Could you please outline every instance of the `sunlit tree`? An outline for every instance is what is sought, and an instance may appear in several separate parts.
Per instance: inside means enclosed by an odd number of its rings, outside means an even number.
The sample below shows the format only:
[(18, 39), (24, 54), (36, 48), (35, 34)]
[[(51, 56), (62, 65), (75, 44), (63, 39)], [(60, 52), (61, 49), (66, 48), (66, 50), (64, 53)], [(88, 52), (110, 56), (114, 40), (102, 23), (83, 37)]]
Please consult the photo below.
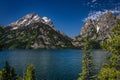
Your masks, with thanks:
[(0, 72), (0, 80), (16, 80), (17, 79), (17, 75), (15, 69), (14, 68), (10, 66), (8, 62), (7, 63), (6, 61), (5, 66)]
[(103, 66), (103, 67), (100, 72), (98, 76), (98, 79), (101, 80), (120, 80), (120, 20), (117, 25), (113, 30), (112, 34), (110, 35), (109, 39), (104, 42), (103, 45), (102, 44), (104, 50), (108, 51), (108, 57), (106, 58), (106, 62)]
[(96, 70), (94, 64), (93, 65), (92, 54), (90, 48), (91, 48), (90, 41), (89, 37), (86, 37), (84, 45), (84, 53), (82, 63), (82, 72), (80, 74), (80, 78), (79, 76), (78, 80), (95, 80), (96, 76)]
[(36, 80), (35, 73), (35, 69), (33, 65), (28, 65), (26, 71), (24, 78), (24, 80)]

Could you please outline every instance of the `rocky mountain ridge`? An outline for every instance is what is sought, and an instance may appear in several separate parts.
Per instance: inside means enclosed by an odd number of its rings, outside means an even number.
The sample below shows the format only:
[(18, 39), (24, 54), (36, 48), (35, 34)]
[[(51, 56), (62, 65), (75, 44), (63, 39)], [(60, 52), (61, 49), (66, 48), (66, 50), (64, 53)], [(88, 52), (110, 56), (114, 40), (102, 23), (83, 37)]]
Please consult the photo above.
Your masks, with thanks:
[(49, 19), (46, 17), (40, 18), (39, 15), (38, 15), (35, 13), (30, 13), (32, 14), (27, 14), (27, 15), (21, 18), (15, 22), (14, 22), (6, 26), (9, 27), (11, 26), (12, 27), (11, 30), (15, 30), (21, 27), (24, 27), (29, 25), (32, 24), (39, 22), (39, 23), (43, 23), (50, 26), (50, 27), (54, 27), (53, 22)]
[[(83, 45), (84, 39), (85, 37), (89, 36), (91, 39), (96, 40), (100, 42), (105, 40), (105, 39), (109, 38), (110, 33), (111, 35), (112, 30), (116, 25), (118, 20), (120, 19), (119, 16), (115, 16), (112, 12), (106, 12), (105, 14), (101, 16), (96, 20), (90, 20), (92, 19), (87, 20), (87, 21), (83, 26), (80, 32), (79, 36), (75, 37), (74, 42), (73, 40), (73, 44), (76, 46), (80, 46), (79, 47)], [(78, 44), (80, 45), (77, 45)]]
[(3, 42), (1, 43), (5, 43), (5, 44), (4, 48), (11, 49), (37, 49), (41, 48), (48, 49), (68, 48), (80, 48), (82, 47), (84, 43), (84, 40), (88, 35), (93, 42), (93, 44), (100, 43), (106, 39), (110, 37), (109, 36), (112, 31), (112, 30), (117, 23), (117, 22), (120, 18), (120, 15), (116, 16), (113, 13), (109, 12), (108, 12), (98, 18), (97, 20), (90, 20), (92, 19), (87, 20), (87, 22), (83, 25), (79, 35), (73, 38), (71, 38), (61, 32), (56, 29), (55, 28), (53, 23), (52, 20), (46, 17), (41, 18), (40, 16), (35, 13), (29, 14), (10, 24), (5, 27), (4, 28), (4, 35), (0, 40)]
[(29, 14), (23, 17), (15, 22), (12, 23), (5, 27), (4, 30), (5, 30), (4, 35), (1, 40), (5, 44), (4, 48), (11, 49), (36, 49), (43, 48), (48, 49), (65, 48), (69, 48), (73, 47), (72, 43), (71, 42), (71, 38), (70, 38), (64, 34), (63, 34), (59, 31), (55, 29), (52, 21), (46, 17), (41, 18), (36, 14), (32, 13), (34, 14)]

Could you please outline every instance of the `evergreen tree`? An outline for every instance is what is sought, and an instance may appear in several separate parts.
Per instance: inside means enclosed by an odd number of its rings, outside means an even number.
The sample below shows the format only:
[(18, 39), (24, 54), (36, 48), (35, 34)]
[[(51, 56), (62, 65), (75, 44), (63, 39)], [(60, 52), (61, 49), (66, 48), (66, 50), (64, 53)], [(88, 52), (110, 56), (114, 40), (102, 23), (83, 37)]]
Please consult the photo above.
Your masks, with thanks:
[(120, 80), (120, 20), (117, 25), (113, 30), (112, 35), (111, 33), (110, 38), (103, 43), (103, 49), (108, 51), (109, 55), (106, 59), (107, 59), (106, 62), (100, 72), (98, 76), (98, 79), (101, 80)]
[(14, 68), (10, 66), (8, 62), (7, 63), (6, 61), (5, 66), (0, 72), (1, 72), (0, 75), (0, 80), (16, 80), (17, 79), (17, 75)]
[(11, 68), (8, 62), (6, 60), (5, 66), (2, 71), (2, 76), (3, 80), (11, 80), (10, 69)]
[(25, 80), (21, 77), (17, 77), (17, 79), (15, 80)]
[(5, 67), (1, 70), (0, 71), (0, 80), (36, 80), (35, 73), (35, 69), (33, 65), (28, 65), (26, 71), (25, 76), (21, 77), (22, 76), (17, 76), (15, 69), (9, 65), (9, 64), (6, 60)]
[(11, 76), (12, 80), (16, 80), (17, 78), (16, 69), (15, 71), (14, 67), (11, 67)]
[(11, 68), (8, 62), (6, 60), (5, 65), (5, 67), (4, 68), (8, 74), (10, 74)]
[(95, 80), (95, 78), (96, 72), (95, 67), (93, 63), (92, 58), (91, 49), (90, 51), (91, 46), (89, 40), (90, 40), (89, 37), (86, 37), (84, 47), (84, 54), (82, 64), (83, 64), (82, 67), (82, 73), (81, 73), (79, 78), (77, 79), (80, 80)]
[(28, 65), (26, 71), (24, 78), (24, 80), (36, 80), (35, 73), (35, 69), (33, 65)]

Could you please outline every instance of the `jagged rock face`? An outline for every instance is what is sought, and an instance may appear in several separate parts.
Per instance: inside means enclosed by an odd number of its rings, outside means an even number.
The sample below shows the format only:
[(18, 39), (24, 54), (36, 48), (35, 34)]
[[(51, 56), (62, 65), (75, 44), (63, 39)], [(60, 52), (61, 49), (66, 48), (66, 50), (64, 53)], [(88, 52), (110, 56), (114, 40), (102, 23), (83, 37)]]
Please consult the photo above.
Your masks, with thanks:
[(97, 29), (96, 31), (95, 25), (95, 21), (93, 21), (90, 19), (88, 20), (87, 21), (83, 26), (80, 32), (80, 35), (75, 37), (75, 38), (72, 43), (75, 47), (81, 47), (83, 45), (84, 39), (84, 38), (88, 36), (92, 38), (93, 39), (97, 38), (96, 37)]
[(10, 28), (11, 26), (11, 30), (15, 30), (19, 28), (27, 26), (38, 22), (41, 23), (43, 23), (50, 26), (50, 27), (54, 27), (53, 23), (52, 23), (51, 19), (49, 19), (46, 17), (40, 18), (39, 15), (38, 15), (35, 13), (30, 13), (32, 14), (28, 14), (15, 22), (12, 23), (7, 26), (6, 25), (6, 29), (8, 26)]
[(97, 21), (88, 20), (82, 28), (81, 32), (80, 33), (80, 34), (83, 38), (87, 36), (87, 33), (89, 37), (94, 39), (103, 40), (107, 38), (108, 38), (109, 34), (111, 33), (113, 28), (117, 23), (116, 15), (115, 17), (114, 14), (110, 13), (112, 12), (108, 12), (106, 13), (96, 20)]
[(89, 36), (91, 39), (96, 39), (94, 40), (102, 41), (108, 38), (110, 34), (111, 33), (113, 28), (114, 28), (117, 23), (118, 18), (115, 17), (117, 16), (113, 16), (115, 15), (110, 12), (108, 12), (106, 13), (100, 17), (96, 20), (95, 21), (89, 20), (84, 24), (80, 32), (79, 36), (76, 37), (73, 41), (73, 45), (76, 46), (82, 46), (84, 41), (83, 41), (85, 37)]
[(43, 48), (47, 49), (64, 48), (68, 48), (73, 47), (73, 46), (71, 42), (71, 38), (67, 37), (67, 36), (62, 34), (57, 30), (53, 27), (53, 24), (51, 20), (47, 18), (43, 17), (45, 18), (41, 18), (36, 14), (29, 14), (27, 15), (15, 22), (11, 24), (6, 27), (5, 28), (5, 33), (2, 39), (0, 40), (5, 44), (4, 48), (11, 49), (36, 49)]
[(12, 23), (7, 26), (11, 26), (12, 27), (11, 30), (15, 30), (21, 27), (27, 26), (33, 23), (40, 22), (41, 22), (41, 20), (39, 16), (37, 14), (34, 13), (30, 14), (29, 14), (23, 17), (15, 22)]
[(95, 36), (97, 30), (96, 30), (95, 26), (95, 22), (90, 19), (84, 24), (84, 25), (81, 30), (80, 32), (80, 36), (81, 34), (82, 38), (86, 38), (84, 37), (88, 36), (92, 38), (96, 38), (96, 34)]
[(120, 15), (119, 16), (118, 14), (117, 19), (120, 19)]
[(99, 40), (103, 40), (107, 38), (108, 38), (108, 37), (112, 31), (112, 30), (115, 26), (117, 23), (117, 19), (116, 18), (112, 13), (108, 12), (109, 13), (106, 13), (98, 19), (96, 26), (98, 29), (97, 34), (98, 32), (98, 36), (97, 39)]
[(51, 19), (46, 18), (48, 17), (43, 17), (42, 20), (42, 22), (52, 27), (54, 27), (53, 22), (52, 23)]

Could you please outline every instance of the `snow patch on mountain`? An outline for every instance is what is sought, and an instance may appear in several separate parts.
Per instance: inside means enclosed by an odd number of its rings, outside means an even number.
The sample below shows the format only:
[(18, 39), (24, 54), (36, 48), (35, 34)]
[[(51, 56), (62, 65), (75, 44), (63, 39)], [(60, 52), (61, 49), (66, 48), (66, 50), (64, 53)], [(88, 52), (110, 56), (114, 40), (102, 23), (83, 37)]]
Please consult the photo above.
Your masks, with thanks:
[(14, 22), (7, 26), (26, 26), (31, 24), (32, 23), (39, 22), (40, 20), (40, 18), (37, 14), (33, 13), (31, 14), (29, 14), (23, 17), (15, 22)]
[(33, 14), (28, 14), (25, 16), (21, 18), (15, 22), (12, 23), (7, 26), (12, 26), (12, 29), (10, 30), (15, 30), (19, 28), (20, 27), (28, 26), (28, 25), (39, 22), (41, 25), (41, 23), (51, 26), (49, 27), (54, 27), (53, 22), (51, 21), (52, 20), (46, 17), (40, 18), (39, 15), (35, 14), (37, 13), (31, 13)]
[(97, 34), (99, 31), (100, 27), (97, 25)]
[(52, 27), (54, 27), (53, 22), (51, 21), (52, 20), (46, 17), (43, 17), (42, 19), (43, 21), (42, 22)]
[(41, 18), (47, 23), (47, 22), (51, 22), (51, 19), (49, 19), (46, 17)]

